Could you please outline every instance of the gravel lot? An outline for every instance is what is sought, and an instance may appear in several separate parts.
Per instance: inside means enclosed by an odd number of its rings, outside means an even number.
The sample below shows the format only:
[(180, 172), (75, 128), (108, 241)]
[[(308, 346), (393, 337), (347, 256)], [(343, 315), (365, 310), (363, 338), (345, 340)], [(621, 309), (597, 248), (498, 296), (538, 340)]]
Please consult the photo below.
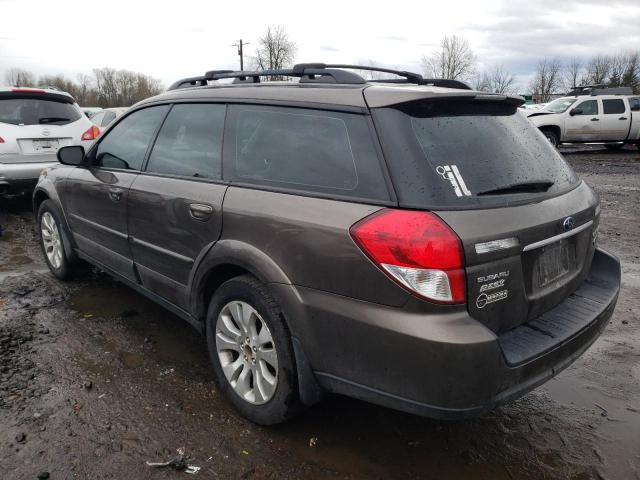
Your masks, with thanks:
[(103, 274), (95, 272), (82, 279), (62, 284), (48, 274), (37, 245), (29, 199), (0, 199), (0, 223), (6, 232), (0, 240), (0, 479), (113, 479), (180, 478), (186, 473), (148, 467), (145, 462), (171, 459), (183, 447), (192, 464), (202, 468), (195, 478), (220, 479), (343, 478), (351, 479), (402, 478), (463, 478), (486, 479), (571, 478), (640, 479), (640, 156), (636, 148), (613, 152), (592, 147), (562, 149), (565, 157), (582, 177), (599, 193), (603, 202), (599, 244), (620, 257), (623, 265), (623, 287), (616, 311), (602, 337), (576, 363), (553, 380), (519, 400), (473, 421), (439, 422), (392, 411), (342, 397), (332, 397), (284, 426), (261, 428), (241, 419), (214, 388), (204, 342), (186, 323)]

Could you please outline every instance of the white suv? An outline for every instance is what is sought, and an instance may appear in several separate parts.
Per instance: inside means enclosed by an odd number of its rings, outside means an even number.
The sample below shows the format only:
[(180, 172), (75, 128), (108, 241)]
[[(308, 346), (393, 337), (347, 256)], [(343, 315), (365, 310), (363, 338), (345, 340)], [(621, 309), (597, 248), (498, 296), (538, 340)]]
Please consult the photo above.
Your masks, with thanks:
[(0, 194), (13, 193), (29, 190), (35, 185), (42, 170), (57, 163), (56, 153), (59, 148), (69, 145), (82, 145), (87, 149), (100, 133), (99, 128), (92, 123), (82, 112), (71, 95), (65, 92), (49, 89), (0, 87)]

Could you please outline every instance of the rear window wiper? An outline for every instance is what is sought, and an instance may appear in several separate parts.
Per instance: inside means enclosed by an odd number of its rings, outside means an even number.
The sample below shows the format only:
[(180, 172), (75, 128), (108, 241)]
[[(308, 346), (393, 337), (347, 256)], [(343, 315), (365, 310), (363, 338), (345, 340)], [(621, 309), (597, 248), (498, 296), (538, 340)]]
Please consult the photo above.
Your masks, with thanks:
[(547, 191), (555, 182), (548, 180), (541, 180), (539, 181), (534, 181), (510, 184), (505, 186), (478, 192), (476, 196), (487, 195), (496, 195), (516, 193), (538, 193)]
[(65, 121), (70, 121), (70, 119), (69, 118), (61, 117), (43, 117), (38, 120), (39, 124), (43, 124), (56, 122)]

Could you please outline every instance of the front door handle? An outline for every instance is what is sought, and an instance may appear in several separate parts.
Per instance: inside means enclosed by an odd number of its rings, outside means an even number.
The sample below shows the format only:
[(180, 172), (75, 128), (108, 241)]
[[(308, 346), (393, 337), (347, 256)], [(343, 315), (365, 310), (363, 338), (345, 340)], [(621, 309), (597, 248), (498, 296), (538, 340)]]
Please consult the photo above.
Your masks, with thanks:
[(594, 121), (599, 121), (599, 119), (597, 118), (592, 118), (589, 120), (593, 122)]
[(117, 187), (113, 187), (108, 189), (108, 194), (111, 200), (115, 202), (119, 202), (122, 199), (123, 189)]
[(627, 117), (620, 117), (619, 120), (627, 120)]
[(213, 207), (209, 205), (205, 204), (191, 203), (193, 204), (189, 204), (189, 209), (191, 217), (197, 220), (204, 221), (208, 220), (210, 218), (214, 211)]

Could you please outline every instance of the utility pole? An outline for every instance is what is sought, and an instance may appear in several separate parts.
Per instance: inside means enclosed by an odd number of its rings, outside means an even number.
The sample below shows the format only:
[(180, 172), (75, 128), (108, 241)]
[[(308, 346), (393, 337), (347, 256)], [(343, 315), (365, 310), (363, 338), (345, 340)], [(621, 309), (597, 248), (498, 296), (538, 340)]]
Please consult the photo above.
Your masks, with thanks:
[(237, 47), (238, 54), (240, 58), (240, 71), (244, 70), (243, 52), (243, 48), (244, 46), (250, 44), (248, 43), (243, 43), (242, 39), (241, 38), (238, 42), (232, 45), (233, 46)]

